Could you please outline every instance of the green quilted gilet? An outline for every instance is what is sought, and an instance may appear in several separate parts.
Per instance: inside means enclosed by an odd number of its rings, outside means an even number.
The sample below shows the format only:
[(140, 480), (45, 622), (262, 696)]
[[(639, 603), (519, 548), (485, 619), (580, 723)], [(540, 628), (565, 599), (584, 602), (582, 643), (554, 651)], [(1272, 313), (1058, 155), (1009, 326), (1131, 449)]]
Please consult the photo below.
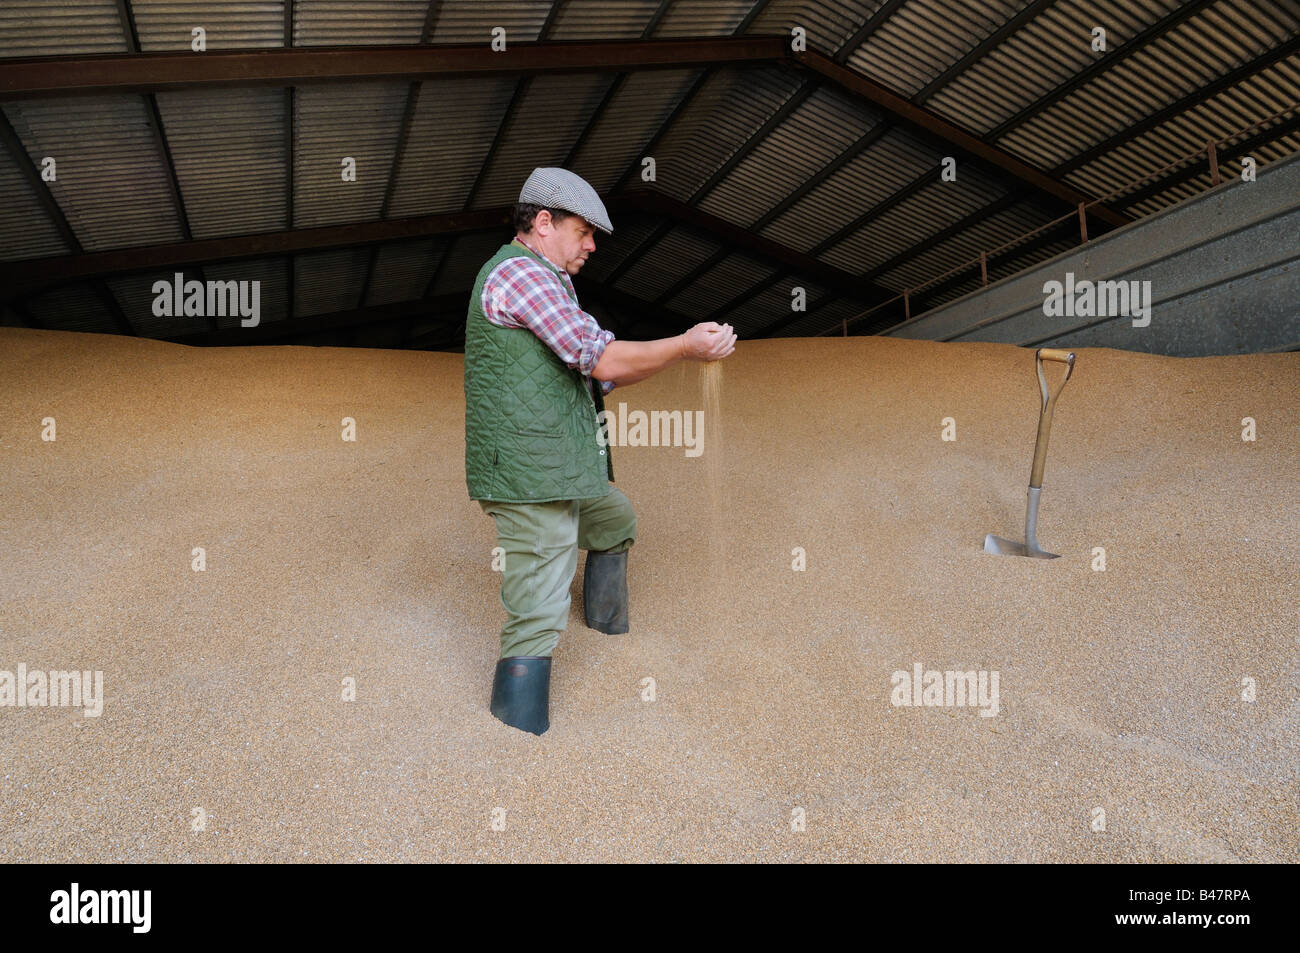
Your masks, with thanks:
[(556, 272), (555, 266), (521, 245), (505, 244), (479, 270), (469, 304), (465, 337), (466, 479), (470, 499), (523, 503), (603, 497), (609, 492), (613, 474), (610, 448), (599, 446), (597, 415), (604, 408), (598, 381), (589, 392), (585, 375), (566, 366), (529, 328), (503, 328), (488, 321), (481, 304), (483, 285), (493, 269), (506, 259), (529, 256)]

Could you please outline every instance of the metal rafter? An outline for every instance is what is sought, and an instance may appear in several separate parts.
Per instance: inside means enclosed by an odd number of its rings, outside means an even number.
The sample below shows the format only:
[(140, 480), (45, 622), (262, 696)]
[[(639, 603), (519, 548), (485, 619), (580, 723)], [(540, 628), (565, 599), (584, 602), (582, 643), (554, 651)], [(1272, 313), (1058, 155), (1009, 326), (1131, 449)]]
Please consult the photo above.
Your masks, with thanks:
[[(675, 125), (678, 118), (690, 105), (719, 66), (735, 65), (725, 61), (714, 61), (697, 65), (706, 66), (640, 151), (641, 157), (652, 153), (665, 136)], [(766, 8), (770, 0), (757, 0), (730, 36), (717, 41), (726, 44), (739, 43), (751, 39), (743, 35)], [(615, 184), (615, 191), (621, 190), (629, 179), (636, 174), (640, 166), (640, 157), (631, 162)], [(788, 56), (787, 39), (782, 36), (765, 38), (775, 44), (780, 53), (771, 62), (783, 62)], [(669, 42), (659, 40), (647, 42)]]
[(869, 38), (896, 12), (903, 6), (906, 0), (889, 0), (879, 7), (863, 24), (841, 47), (833, 56), (835, 63), (845, 64), (859, 46)]
[(1066, 97), (1072, 92), (1131, 56), (1143, 50), (1157, 39), (1192, 16), (1220, 0), (1189, 0), (1113, 51), (1096, 60), (1029, 106), (1008, 119), (985, 136), (987, 142), (997, 142), (1009, 131), (1023, 124)]
[[(493, 140), (463, 204), (463, 209), (467, 211), (472, 207), (475, 198), (486, 176), (499, 147), (531, 82), (530, 76), (517, 81), (512, 97), (504, 112)], [(430, 297), (446, 264), (453, 256), (456, 243), (453, 239), (433, 270), (426, 285), (424, 297)]]
[[(0, 109), (0, 142), (10, 153), (17, 167), (66, 245), (76, 254), (84, 254), (84, 248), (77, 237), (60, 206), (41, 177), (40, 173), (5, 114)], [(101, 281), (93, 281), (90, 286), (112, 318), (120, 333), (136, 336), (135, 330), (118, 305), (110, 289)], [(30, 260), (4, 263), (0, 276), (24, 274), (31, 266)], [(15, 283), (7, 279), (0, 282), (0, 293), (15, 299), (20, 296), (19, 289)], [(7, 302), (19, 314), (27, 313), (17, 301)]]
[[(533, 75), (525, 75), (516, 80), (514, 92), (499, 122), (496, 132), (478, 173), (467, 194), (463, 206), (464, 211), (470, 210), (493, 164), (499, 149), (513, 124), (520, 105), (531, 87)], [(453, 257), (457, 241), (453, 239), (440, 257), (427, 282), (424, 297), (430, 297), (448, 261)], [(537, 43), (545, 43), (559, 6), (568, 0), (556, 0), (548, 12), (547, 17), (538, 32)]]
[[(560, 166), (569, 169), (577, 155), (619, 91), (623, 87), (630, 73), (620, 72), (613, 79), (601, 100), (577, 137)], [(652, 16), (651, 16), (641, 34), (643, 40), (650, 39), (652, 34), (674, 0), (662, 0)]]
[[(776, 205), (751, 225), (749, 230), (758, 234), (767, 226), (819, 185), (841, 169), (881, 138), (893, 127), (887, 120), (882, 120), (816, 174), (810, 177), (797, 189)], [(723, 260), (730, 253), (723, 248), (695, 269), (689, 277), (693, 280)], [(785, 277), (789, 272), (781, 271), (757, 285), (754, 295), (761, 293)], [(666, 301), (685, 287), (684, 279), (667, 294), (663, 295), (656, 301)]]
[(483, 44), (287, 48), (251, 51), (210, 50), (199, 57), (190, 52), (170, 52), (0, 59), (0, 102), (48, 96), (151, 92), (198, 88), (276, 86), (367, 80), (417, 80), (665, 69), (771, 65), (788, 59), (785, 36), (734, 36), (730, 37), (591, 42), (537, 42), (509, 44), (506, 50), (484, 55)]
[[(1265, 69), (1300, 49), (1300, 38), (1293, 38), (1286, 43), (1265, 53), (1116, 134), (1050, 171), (1052, 178), (1060, 179), (1096, 158)], [(1040, 0), (1019, 14), (928, 85), (912, 99), (915, 103), (921, 103), (1008, 35), (1050, 6), (1054, 0)], [(1177, 12), (1181, 17), (1169, 17), (1145, 31), (1123, 48), (1125, 56), (1133, 54), (1193, 12), (1184, 8)], [(863, 277), (877, 277), (920, 250), (952, 237), (954, 226), (896, 256), (884, 265), (867, 273)], [(971, 224), (1003, 210), (1002, 202), (1014, 197), (1008, 196), (962, 220)], [(1045, 98), (1002, 125), (1008, 129), (1032, 118), (1038, 105), (1046, 106)], [(1108, 60), (1099, 60), (1086, 70), (1089, 79), (1118, 62), (1113, 57)], [(774, 334), (799, 317), (784, 318), (764, 329), (760, 335)], [(808, 313), (812, 313), (834, 299), (824, 296), (810, 306)]]
[(449, 315), (446, 320), (449, 324), (464, 318), (465, 296), (454, 294), (431, 299), (418, 299), (324, 314), (310, 315), (264, 323), (254, 328), (233, 327), (212, 331), (168, 336), (159, 339), (194, 346), (237, 346), (275, 342), (318, 331), (348, 329), (372, 325), (382, 326), (407, 323), (413, 320), (428, 319), (431, 312), (446, 311)]
[(912, 97), (912, 101), (918, 105), (922, 104), (964, 72), (973, 63), (980, 59), (1010, 36), (1057, 2), (1057, 0), (1035, 0), (960, 58)]
[[(285, 128), (284, 150), (285, 154), (286, 182), (285, 203), (286, 208), (285, 227), (290, 230), (294, 229), (295, 211), (295, 132), (294, 128), (295, 88), (291, 85), (284, 88)], [(294, 320), (296, 308), (296, 258), (291, 255), (286, 257), (286, 320)], [(294, 44), (294, 27), (295, 17), (294, 0), (285, 0), (283, 34), (284, 48), (292, 48)]]
[[(1070, 205), (1093, 201), (1092, 197), (1074, 188), (1059, 182), (1041, 170), (889, 90), (879, 83), (836, 63), (825, 55), (815, 51), (792, 54), (798, 61), (840, 86), (853, 92), (928, 136), (939, 140), (985, 164), (1009, 174), (1035, 190)], [(1131, 220), (1129, 216), (1101, 205), (1095, 207), (1096, 217), (1113, 225), (1122, 225)]]
[[(680, 116), (712, 77), (714, 71), (705, 69), (697, 76), (690, 87), (640, 151), (617, 181), (615, 188), (616, 195), (622, 188), (625, 182), (635, 174), (641, 163), (641, 158), (652, 153)], [(626, 254), (622, 262), (613, 270), (608, 279), (612, 285), (643, 253), (646, 244), (644, 240)]]
[[(816, 91), (821, 84), (804, 82), (775, 115), (768, 121), (687, 200), (696, 204), (716, 187), (750, 152), (764, 141), (769, 133), (785, 120)], [(666, 222), (636, 245), (609, 277), (611, 284), (662, 240), (674, 225)], [(726, 259), (729, 253), (725, 249), (716, 253), (657, 298), (656, 303), (666, 302)], [(901, 4), (904, 0), (890, 0), (846, 43), (843, 52), (852, 50), (879, 27)], [(866, 136), (831, 164), (836, 168), (848, 161), (865, 147)], [(768, 0), (761, 0), (737, 29), (736, 34), (740, 34), (756, 19)], [(749, 231), (756, 233), (780, 212), (773, 210), (752, 226)], [(665, 125), (644, 152), (649, 152), (669, 126)], [(687, 98), (693, 98), (705, 77), (693, 88)], [(800, 197), (812, 186), (806, 183), (799, 193)], [(620, 188), (632, 169), (619, 180)], [(878, 133), (870, 142), (880, 137)], [(676, 111), (670, 119), (675, 120)]]
[[(1198, 161), (1158, 179), (1153, 183), (1121, 196), (1114, 201), (1116, 205), (1127, 208), (1142, 203), (1174, 186), (1208, 173), (1204, 161)], [(1300, 131), (1300, 112), (1288, 120), (1282, 121), (1257, 133), (1240, 142), (1227, 144), (1224, 151), (1239, 155), (1248, 153), (1260, 147)]]
[(0, 297), (22, 296), (59, 282), (103, 276), (158, 271), (182, 265), (288, 255), (369, 244), (498, 229), (509, 222), (509, 208), (501, 207), (463, 212), (257, 233), (86, 253), (72, 237), (76, 254), (21, 261), (0, 261)]
[[(911, 101), (918, 106), (953, 79), (971, 62), (977, 59), (1050, 6), (1056, 0), (1037, 0), (1002, 26), (919, 92)], [(884, 118), (866, 135), (752, 226), (752, 230), (759, 231), (890, 130), (894, 123), (888, 113)], [(844, 45), (834, 58), (837, 63), (844, 64), (864, 41), (897, 10), (897, 4), (886, 4)], [(726, 258), (727, 254), (724, 250), (712, 256), (657, 299), (662, 302), (670, 299)], [(789, 272), (780, 271), (733, 299), (736, 306), (757, 296), (788, 276)], [(803, 316), (796, 314), (777, 322), (762, 333), (769, 333), (776, 327), (784, 327)], [(730, 312), (731, 308), (715, 310), (713, 319)], [(822, 306), (823, 300), (813, 304), (812, 311)], [(866, 224), (874, 216), (870, 216), (858, 226)]]
[(1255, 58), (1120, 131), (1051, 170), (1052, 176), (1063, 177), (1103, 155), (1149, 131), (1169, 120), (1209, 100), (1219, 93), (1264, 71), (1275, 63), (1300, 51), (1300, 36), (1295, 36), (1285, 43)]
[[(937, 246), (961, 234), (991, 217), (1026, 201), (1022, 195), (1011, 193), (1004, 196), (991, 205), (977, 210), (933, 235), (895, 255), (863, 274), (863, 280), (875, 280), (909, 261), (918, 253)], [(838, 295), (826, 295), (811, 303), (805, 312), (796, 313), (782, 318), (749, 335), (750, 338), (769, 337), (842, 297)], [(898, 292), (891, 292), (890, 297), (894, 296)]]
[[(687, 204), (697, 205), (756, 148), (765, 141), (767, 136), (782, 123), (814, 93), (819, 84), (806, 82), (796, 89), (786, 102), (725, 161), (714, 172), (687, 200)], [(659, 243), (676, 224), (670, 221), (660, 225), (633, 250), (633, 254), (638, 252), (645, 253)], [(715, 265), (730, 253), (724, 250), (708, 259)], [(673, 295), (666, 293), (655, 300), (657, 304)], [(627, 266), (626, 259), (619, 267), (625, 270)], [(677, 286), (670, 290), (675, 295)]]
[(623, 207), (651, 213), (666, 213), (677, 223), (687, 228), (698, 230), (732, 248), (785, 266), (821, 283), (838, 290), (845, 296), (866, 300), (874, 300), (874, 292), (879, 291), (849, 272), (819, 260), (812, 255), (801, 252), (733, 224), (702, 210), (658, 193), (641, 192), (623, 194)]
[[(935, 180), (934, 169), (919, 176), (837, 230), (810, 250), (810, 256), (817, 256), (854, 234), (867, 224), (910, 197)], [(737, 295), (709, 314), (708, 319), (715, 322), (787, 277), (791, 271), (780, 271), (756, 285)], [(865, 282), (871, 294), (870, 301), (874, 304), (892, 297), (896, 292)], [(823, 297), (816, 302), (805, 312), (798, 313), (799, 319), (823, 306), (827, 299)], [(768, 331), (765, 327), (757, 333), (761, 335)]]
[[(165, 132), (155, 93), (148, 92), (143, 95), (146, 113), (155, 147), (161, 155), (167, 175), (166, 180), (173, 207), (179, 223), (184, 241), (192, 240), (193, 235), (181, 191), (173, 157)], [(117, 0), (117, 6), (130, 54), (140, 53), (138, 32), (129, 0)], [(217, 330), (215, 315), (208, 315), (207, 319), (211, 330)], [(206, 276), (201, 265), (197, 265), (198, 280), (206, 282)], [(114, 299), (110, 309), (117, 309), (117, 304)]]
[[(932, 81), (911, 99), (912, 104), (919, 106), (959, 75), (968, 66), (1047, 9), (1056, 0), (1037, 0), (1006, 23)], [(1134, 43), (1126, 44), (1124, 56), (1096, 62), (1085, 71), (1084, 81), (1102, 72), (1173, 27), (1191, 12), (1175, 11), (1182, 14), (1179, 18), (1171, 15), (1138, 36)], [(1003, 124), (1004, 131), (1029, 120), (1040, 109), (1051, 105), (1046, 97)], [(733, 300), (735, 306), (749, 300), (786, 276), (779, 272), (759, 287)], [(796, 315), (773, 323), (758, 333), (769, 334), (787, 326), (804, 315)], [(1111, 216), (1122, 214), (1120, 210), (1098, 209), (1098, 215), (1109, 224), (1117, 224)], [(996, 213), (1003, 199), (967, 219)], [(812, 313), (825, 305), (829, 299), (824, 297), (813, 303), (807, 313)], [(1060, 180), (1064, 173), (1057, 168), (1046, 175), (1049, 180)], [(712, 316), (715, 320), (730, 311), (730, 307), (716, 311)], [(997, 135), (975, 140), (987, 146)], [(859, 227), (869, 223), (874, 216), (869, 214)], [(882, 273), (876, 270), (867, 275)], [(925, 245), (934, 244), (928, 240)]]

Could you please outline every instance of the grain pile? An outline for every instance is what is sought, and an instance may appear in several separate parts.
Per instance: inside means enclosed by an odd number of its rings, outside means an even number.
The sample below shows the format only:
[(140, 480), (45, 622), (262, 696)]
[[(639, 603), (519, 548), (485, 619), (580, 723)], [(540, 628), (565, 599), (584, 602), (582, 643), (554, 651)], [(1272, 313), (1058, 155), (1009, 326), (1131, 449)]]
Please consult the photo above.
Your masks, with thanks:
[[(1297, 697), (1300, 356), (1284, 354), (1186, 360), (1086, 348), (1057, 407), (1040, 513), (1039, 542), (1063, 558), (1046, 562), (982, 554), (984, 534), (1020, 535), (1037, 400), (1032, 352), (1008, 346), (863, 338), (742, 341), (725, 366), (724, 520), (712, 533), (707, 461), (672, 447), (614, 447), (615, 475), (640, 516), (630, 561), (631, 633), (612, 637), (583, 626), (579, 567), (569, 626), (556, 652), (550, 731), (539, 739), (499, 724), (486, 711), (502, 611), (490, 554), (495, 532), (464, 489), (462, 357), (452, 354), (302, 348), (194, 349), (144, 339), (2, 328), (0, 344), (0, 669), (102, 669), (104, 711), (0, 708), (0, 859), (33, 861), (418, 860), (790, 860), (1299, 861), (1300, 704)], [(1000, 672), (1000, 709), (891, 706), (891, 673), (913, 667)], [(681, 408), (700, 398), (689, 368), (613, 392), (632, 409)], [(40, 441), (43, 418), (56, 419), (57, 441)], [(941, 441), (942, 418), (955, 418), (957, 441)], [(357, 441), (340, 440), (344, 417), (356, 420)], [(1259, 439), (1242, 441), (1242, 418), (1254, 418)], [(356, 701), (342, 701), (343, 679), (356, 679)], [(196, 546), (206, 551), (206, 572), (191, 570)]]

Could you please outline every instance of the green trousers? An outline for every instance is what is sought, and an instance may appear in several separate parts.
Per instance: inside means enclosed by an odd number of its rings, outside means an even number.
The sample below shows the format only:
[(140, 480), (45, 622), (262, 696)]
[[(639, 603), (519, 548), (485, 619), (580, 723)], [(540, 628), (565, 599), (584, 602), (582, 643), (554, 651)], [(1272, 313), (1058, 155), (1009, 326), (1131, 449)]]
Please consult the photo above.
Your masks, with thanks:
[(505, 555), (500, 598), (508, 616), (500, 635), (500, 658), (523, 656), (550, 656), (567, 624), (571, 600), (570, 587), (577, 567), (578, 549), (619, 552), (629, 549), (635, 541), (636, 517), (631, 504), (623, 493), (612, 486), (606, 496), (593, 499), (526, 504), (479, 501), (479, 506), (496, 522), (498, 545)]

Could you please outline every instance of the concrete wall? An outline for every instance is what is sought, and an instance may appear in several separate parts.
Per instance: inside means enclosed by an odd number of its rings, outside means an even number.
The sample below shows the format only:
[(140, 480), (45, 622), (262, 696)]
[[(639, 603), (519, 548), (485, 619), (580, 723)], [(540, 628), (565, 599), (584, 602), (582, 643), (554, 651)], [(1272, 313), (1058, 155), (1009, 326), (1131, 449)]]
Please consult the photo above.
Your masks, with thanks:
[[(1100, 346), (1176, 356), (1208, 356), (1300, 348), (1300, 154), (1262, 168), (1255, 183), (1233, 178), (1197, 197), (1122, 228), (1034, 267), (883, 332), (898, 337), (936, 340), (1009, 342), (1029, 346)], [(1106, 316), (1094, 310), (1087, 316), (1051, 316), (1044, 313), (1045, 282), (1065, 282), (1067, 271), (1078, 281), (1150, 281), (1150, 326), (1135, 327), (1131, 316)]]

